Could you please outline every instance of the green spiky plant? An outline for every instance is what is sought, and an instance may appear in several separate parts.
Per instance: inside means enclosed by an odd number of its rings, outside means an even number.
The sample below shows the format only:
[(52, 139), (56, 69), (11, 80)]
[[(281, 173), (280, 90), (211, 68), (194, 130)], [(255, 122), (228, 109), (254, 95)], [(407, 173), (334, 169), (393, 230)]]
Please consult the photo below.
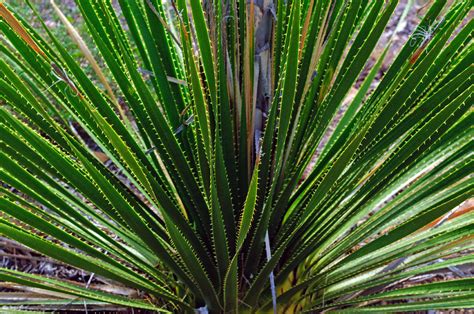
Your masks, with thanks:
[[(0, 92), (0, 233), (42, 254), (115, 283), (140, 291), (142, 297), (125, 297), (67, 281), (1, 268), (0, 280), (47, 291), (55, 296), (48, 304), (78, 299), (159, 311), (260, 312), (337, 311), (380, 312), (474, 307), (474, 280), (466, 278), (417, 283), (409, 278), (472, 263), (474, 211), (457, 206), (473, 195), (472, 160), (469, 143), (472, 139), (473, 20), (465, 22), (473, 1), (431, 0), (419, 25), (380, 80), (375, 80), (390, 46), (380, 53), (374, 50), (397, 6), (397, 1), (329, 0), (198, 1), (120, 0), (116, 4), (109, 1), (76, 0), (77, 5), (110, 78), (96, 68), (97, 77), (90, 77), (44, 24), (34, 6), (30, 7), (44, 27), (40, 35), (27, 16), (17, 16), (7, 2), (0, 3), (1, 26)], [(356, 82), (368, 64), (373, 64), (360, 85)], [(68, 113), (76, 126), (66, 120), (60, 112)], [(358, 92), (348, 97), (356, 83)], [(308, 167), (317, 152), (314, 166)]]

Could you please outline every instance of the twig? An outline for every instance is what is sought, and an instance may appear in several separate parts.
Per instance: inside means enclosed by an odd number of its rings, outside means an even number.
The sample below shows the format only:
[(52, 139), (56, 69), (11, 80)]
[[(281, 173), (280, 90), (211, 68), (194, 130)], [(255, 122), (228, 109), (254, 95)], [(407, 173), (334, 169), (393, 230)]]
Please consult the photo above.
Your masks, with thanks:
[(181, 44), (179, 40), (173, 33), (171, 29), (164, 19), (163, 19), (150, 0), (146, 0), (148, 6), (151, 10), (157, 17), (163, 26), (169, 33), (175, 42), (177, 46), (181, 49), (182, 49)]

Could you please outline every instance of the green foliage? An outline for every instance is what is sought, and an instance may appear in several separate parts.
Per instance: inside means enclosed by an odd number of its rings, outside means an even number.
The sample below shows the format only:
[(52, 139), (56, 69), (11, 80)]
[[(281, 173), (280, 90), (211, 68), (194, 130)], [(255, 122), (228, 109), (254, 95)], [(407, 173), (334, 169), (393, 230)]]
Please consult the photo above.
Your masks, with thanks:
[[(24, 8), (0, 2), (1, 53), (0, 66), (0, 233), (54, 259), (142, 292), (148, 301), (124, 297), (51, 278), (0, 268), (0, 280), (97, 302), (162, 311), (188, 311), (205, 306), (210, 312), (269, 311), (275, 301), (278, 311), (329, 311), (374, 312), (474, 307), (471, 278), (431, 283), (408, 283), (409, 278), (474, 262), (472, 236), (474, 213), (458, 206), (473, 195), (472, 161), (469, 143), (472, 137), (473, 20), (459, 27), (473, 6), (471, 0), (459, 0), (448, 6), (445, 0), (432, 0), (424, 17), (380, 81), (374, 81), (389, 48), (378, 54), (374, 51), (397, 5), (397, 1), (327, 0), (281, 1), (170, 1), (75, 1), (108, 74), (115, 96), (104, 90), (92, 71), (85, 69), (44, 23), (34, 5), (29, 6), (43, 30), (32, 27)], [(347, 96), (371, 58), (376, 62), (353, 98)], [(306, 170), (317, 151), (315, 165)]]

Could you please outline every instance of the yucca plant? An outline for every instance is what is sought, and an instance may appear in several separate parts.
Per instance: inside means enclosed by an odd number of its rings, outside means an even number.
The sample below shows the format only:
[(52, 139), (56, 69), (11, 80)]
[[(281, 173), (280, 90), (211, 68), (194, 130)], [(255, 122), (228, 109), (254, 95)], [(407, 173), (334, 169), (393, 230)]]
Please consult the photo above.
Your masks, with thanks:
[(0, 280), (38, 289), (51, 297), (29, 301), (29, 305), (64, 304), (78, 300), (160, 311), (241, 312), (287, 312), (312, 311), (383, 312), (474, 307), (474, 280), (463, 276), (444, 281), (426, 282), (419, 276), (445, 269), (455, 270), (472, 262), (474, 212), (470, 206), (458, 207), (473, 194), (472, 127), (473, 21), (466, 20), (472, 7), (472, 0), (431, 0), (425, 8), (420, 23), (379, 80), (378, 76), (391, 42), (381, 51), (375, 49), (397, 5), (397, 1), (331, 0), (263, 0), (259, 1), (137, 0), (75, 0), (99, 54), (91, 53), (78, 33), (55, 4), (51, 3), (96, 72), (89, 76), (44, 23), (34, 5), (29, 5), (44, 29), (32, 26), (30, 17), (17, 15), (7, 2), (0, 3), (1, 27), (0, 91), (0, 234), (44, 255), (120, 285), (140, 291), (135, 297), (119, 295), (72, 282), (1, 267)]

